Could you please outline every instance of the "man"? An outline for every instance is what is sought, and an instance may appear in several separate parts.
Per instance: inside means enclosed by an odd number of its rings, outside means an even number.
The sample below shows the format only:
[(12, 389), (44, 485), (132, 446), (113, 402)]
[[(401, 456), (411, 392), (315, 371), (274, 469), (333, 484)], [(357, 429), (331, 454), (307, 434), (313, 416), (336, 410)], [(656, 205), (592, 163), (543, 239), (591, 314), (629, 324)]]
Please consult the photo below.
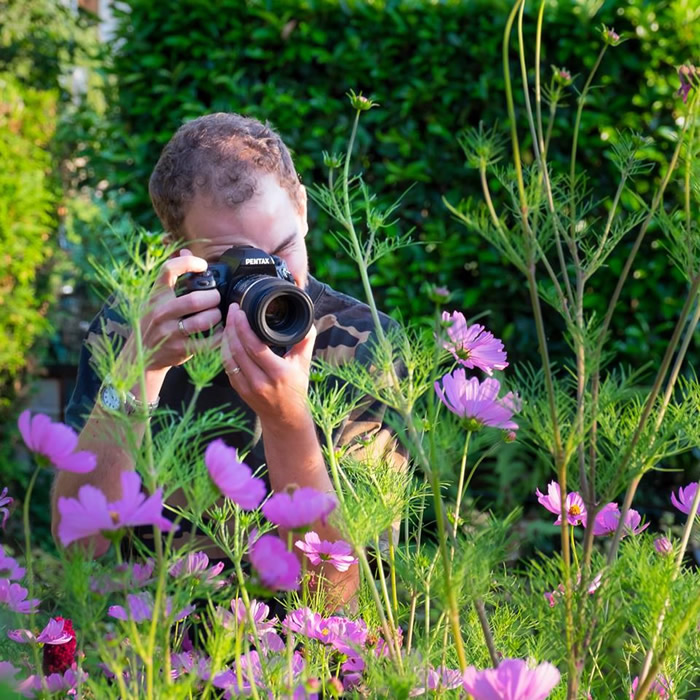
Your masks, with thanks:
[[(142, 409), (159, 403), (181, 415), (194, 391), (182, 366), (208, 340), (191, 340), (190, 335), (207, 330), (221, 321), (219, 292), (211, 289), (177, 297), (173, 291), (178, 277), (189, 272), (201, 272), (232, 246), (250, 245), (283, 258), (298, 285), (312, 297), (315, 310), (314, 324), (306, 337), (280, 358), (251, 329), (244, 312), (232, 304), (223, 330), (218, 332), (225, 374), (199, 395), (196, 411), (220, 406), (244, 408), (256, 438), (246, 461), (254, 470), (265, 463), (269, 487), (277, 492), (291, 485), (309, 486), (324, 492), (333, 491), (307, 402), (310, 364), (313, 356), (341, 362), (353, 357), (369, 363), (369, 344), (373, 331), (369, 307), (324, 285), (309, 276), (305, 237), (308, 231), (305, 188), (300, 184), (286, 146), (272, 129), (253, 119), (222, 112), (202, 117), (182, 126), (166, 146), (148, 183), (152, 202), (167, 234), (187, 246), (179, 255), (164, 264), (149, 309), (141, 323), (143, 344), (153, 352), (145, 377), (145, 394), (135, 385), (128, 400)], [(84, 475), (58, 473), (52, 496), (52, 529), (56, 537), (59, 517), (56, 506), (59, 497), (75, 497), (81, 485), (89, 483), (103, 490), (109, 502), (120, 498), (120, 472), (134, 467), (132, 457), (119, 441), (117, 423), (101, 396), (108, 388), (91, 365), (89, 347), (99, 341), (102, 329), (122, 343), (122, 358), (133, 357), (135, 340), (109, 307), (105, 307), (93, 322), (81, 358), (76, 388), (67, 412), (68, 422), (80, 431), (80, 449), (94, 451), (99, 461), (94, 472)], [(348, 421), (338, 436), (338, 445), (351, 445), (355, 439), (374, 436), (373, 449), (389, 450), (399, 468), (405, 464), (382, 420), (382, 406), (368, 400)], [(342, 574), (328, 565), (322, 572), (338, 600), (347, 600), (358, 587), (357, 566)], [(238, 430), (224, 436), (227, 443), (238, 448), (250, 446), (250, 436)], [(334, 540), (340, 537), (335, 529), (319, 522), (313, 527), (322, 539)], [(99, 537), (93, 543), (97, 557), (107, 550), (110, 543)], [(146, 418), (134, 426), (139, 438), (143, 437)]]

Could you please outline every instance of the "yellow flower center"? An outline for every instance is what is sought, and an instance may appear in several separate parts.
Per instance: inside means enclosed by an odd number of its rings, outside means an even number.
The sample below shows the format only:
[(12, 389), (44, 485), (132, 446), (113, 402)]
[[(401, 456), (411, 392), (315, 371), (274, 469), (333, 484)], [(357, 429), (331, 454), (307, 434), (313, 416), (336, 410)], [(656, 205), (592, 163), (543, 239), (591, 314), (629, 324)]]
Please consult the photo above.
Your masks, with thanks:
[(117, 525), (119, 522), (119, 516), (118, 512), (114, 511), (110, 511), (109, 514), (113, 524)]
[(579, 506), (574, 504), (569, 509), (569, 515), (579, 515), (581, 514), (581, 510)]

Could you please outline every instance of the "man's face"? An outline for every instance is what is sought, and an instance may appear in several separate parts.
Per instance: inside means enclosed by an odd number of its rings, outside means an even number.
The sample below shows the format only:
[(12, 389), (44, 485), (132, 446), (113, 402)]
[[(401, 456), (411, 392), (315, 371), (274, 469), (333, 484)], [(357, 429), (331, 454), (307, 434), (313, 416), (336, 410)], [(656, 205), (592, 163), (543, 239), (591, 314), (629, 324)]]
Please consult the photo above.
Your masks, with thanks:
[(301, 212), (287, 192), (278, 182), (274, 174), (264, 174), (258, 178), (256, 192), (253, 198), (234, 209), (215, 202), (211, 196), (197, 195), (187, 210), (183, 227), (187, 246), (193, 254), (210, 262), (216, 262), (225, 251), (234, 246), (249, 245), (280, 257), (286, 262), (298, 285), (303, 289), (306, 285), (308, 274), (308, 263), (306, 247), (304, 238), (308, 230), (305, 202)]

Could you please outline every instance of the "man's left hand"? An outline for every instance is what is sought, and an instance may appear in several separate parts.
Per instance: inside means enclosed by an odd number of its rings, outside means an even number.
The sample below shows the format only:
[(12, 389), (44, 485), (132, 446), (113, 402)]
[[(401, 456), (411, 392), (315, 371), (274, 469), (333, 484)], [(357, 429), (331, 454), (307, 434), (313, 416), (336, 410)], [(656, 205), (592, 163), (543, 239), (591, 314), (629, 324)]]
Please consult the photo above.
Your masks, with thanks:
[(237, 304), (231, 304), (223, 334), (221, 348), (223, 364), (232, 386), (242, 398), (259, 417), (263, 426), (276, 430), (286, 430), (306, 425), (311, 418), (307, 403), (310, 367), (316, 332), (313, 325), (305, 338), (294, 346), (284, 357), (278, 357), (252, 330), (245, 314)]

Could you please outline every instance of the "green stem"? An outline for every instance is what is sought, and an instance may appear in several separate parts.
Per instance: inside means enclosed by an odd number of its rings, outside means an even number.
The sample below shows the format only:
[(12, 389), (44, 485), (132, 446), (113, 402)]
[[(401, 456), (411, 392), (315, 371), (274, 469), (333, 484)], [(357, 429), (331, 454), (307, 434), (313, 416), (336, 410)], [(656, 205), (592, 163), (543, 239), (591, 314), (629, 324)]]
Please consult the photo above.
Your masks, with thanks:
[[(33, 560), (31, 545), (31, 528), (29, 512), (31, 498), (34, 486), (42, 466), (37, 466), (34, 471), (30, 479), (23, 503), (23, 523), (25, 542), (25, 564), (27, 580), (28, 600), (32, 600), (34, 587)], [(42, 663), (39, 654), (39, 644), (31, 644), (33, 652), (35, 666), (40, 677), (42, 674)], [(29, 613), (30, 628), (34, 630), (36, 612)]]
[(395, 646), (395, 639), (387, 623), (387, 619), (385, 613), (367, 557), (363, 547), (356, 547), (356, 552), (367, 581), (372, 596), (374, 600), (376, 610), (379, 617), (382, 630), (393, 661), (400, 670), (403, 666), (401, 656), (399, 651)]
[(666, 613), (671, 601), (671, 587), (678, 577), (682, 568), (682, 564), (700, 503), (700, 488), (698, 488), (692, 502), (682, 536), (675, 563), (674, 569), (671, 576), (669, 584), (669, 590), (658, 618), (654, 634), (648, 650), (642, 670), (639, 677), (642, 684), (648, 675), (653, 658), (655, 648), (662, 631)]
[(599, 53), (578, 100), (578, 105), (573, 134), (573, 140), (570, 161), (570, 200), (571, 232), (571, 240), (575, 241), (576, 225), (576, 185), (575, 181), (576, 175), (576, 164), (578, 140), (583, 109), (590, 86), (608, 47), (608, 43), (604, 43)]
[[(647, 421), (652, 411), (679, 341), (682, 330), (685, 325), (692, 307), (696, 303), (700, 284), (700, 272), (692, 282), (690, 290), (659, 369), (653, 386), (649, 394), (639, 423), (617, 470), (615, 481), (622, 477), (633, 456), (634, 450), (646, 426)], [(615, 558), (624, 527), (624, 521), (632, 499), (633, 494), (641, 478), (641, 474), (633, 480), (628, 489), (615, 533), (607, 559), (608, 564), (612, 563)], [(668, 390), (673, 387), (674, 383), (669, 382)], [(666, 407), (662, 407), (662, 413)]]
[(471, 436), (471, 431), (467, 431), (460, 466), (460, 471), (456, 501), (454, 513), (454, 519), (452, 537), (456, 538), (459, 527), (459, 523), (461, 503), (462, 502), (468, 450)]
[(688, 608), (682, 621), (649, 670), (646, 679), (642, 680), (635, 695), (635, 700), (645, 700), (651, 688), (651, 686), (668, 654), (678, 645), (691, 623), (694, 624), (697, 622), (697, 617), (700, 612), (700, 596), (696, 596)]

